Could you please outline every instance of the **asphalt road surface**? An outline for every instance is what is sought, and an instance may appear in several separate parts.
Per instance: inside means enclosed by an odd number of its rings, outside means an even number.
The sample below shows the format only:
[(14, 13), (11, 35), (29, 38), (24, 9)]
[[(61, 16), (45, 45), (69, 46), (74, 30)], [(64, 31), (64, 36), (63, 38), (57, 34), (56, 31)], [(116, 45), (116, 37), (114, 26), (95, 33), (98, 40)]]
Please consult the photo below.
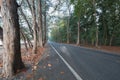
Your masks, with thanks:
[[(37, 67), (37, 70), (35, 71), (33, 71), (32, 78), (31, 77), (28, 79), (23, 79), (26, 80), (120, 80), (120, 55), (114, 54), (108, 52), (100, 51), (95, 50), (81, 47), (71, 46), (73, 45), (61, 44), (52, 42), (48, 42), (48, 43), (46, 46), (46, 50), (43, 55)], [(12, 80), (21, 80), (21, 77), (15, 77), (17, 78)], [(1, 80), (3, 80), (4, 79), (0, 79)]]
[[(51, 50), (55, 52), (51, 52), (55, 54), (55, 53), (59, 56), (63, 63), (64, 63), (65, 67), (67, 67), (69, 71), (68, 71), (70, 75), (74, 76), (74, 79), (73, 78), (69, 79), (71, 77), (67, 77), (64, 79), (62, 80), (116, 80), (120, 80), (120, 55), (114, 54), (108, 52), (100, 51), (95, 50), (81, 47), (78, 47), (70, 45), (65, 44), (61, 44), (50, 42), (48, 43), (50, 44), (52, 49)], [(60, 66), (59, 68), (61, 68)], [(71, 73), (73, 74), (70, 74)]]

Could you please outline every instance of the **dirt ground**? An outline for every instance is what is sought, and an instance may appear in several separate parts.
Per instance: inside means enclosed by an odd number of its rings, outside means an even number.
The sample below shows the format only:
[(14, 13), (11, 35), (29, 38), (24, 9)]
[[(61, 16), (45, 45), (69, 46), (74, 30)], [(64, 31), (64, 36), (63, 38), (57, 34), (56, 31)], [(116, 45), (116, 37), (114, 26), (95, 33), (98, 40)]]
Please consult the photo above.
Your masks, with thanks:
[[(99, 46), (97, 47), (89, 45), (79, 45), (80, 46), (83, 47), (90, 48), (98, 50), (110, 52), (115, 54), (119, 54), (120, 56), (120, 46)], [(70, 45), (79, 46), (75, 44), (71, 43), (70, 43)], [(67, 43), (62, 43), (65, 44)]]
[[(89, 48), (97, 50), (105, 51), (110, 52), (114, 54), (116, 54), (120, 55), (120, 46), (99, 46), (97, 47), (89, 45), (79, 45), (79, 46)], [(78, 45), (74, 44), (69, 43), (71, 44), (70, 45), (78, 46)], [(66, 44), (65, 42), (64, 44)]]
[[(40, 60), (42, 55), (43, 55), (43, 50), (44, 52), (45, 48), (38, 48), (37, 50), (37, 54), (32, 54), (32, 49), (28, 49), (28, 51), (24, 48), (21, 49), (22, 59), (26, 67), (26, 69), (25, 69), (19, 73), (14, 76), (15, 77), (13, 80), (17, 77), (17, 78), (21, 76), (21, 75), (26, 77), (23, 77), (27, 79), (27, 76), (29, 78), (30, 77), (29, 74), (31, 74), (37, 67), (37, 65)], [(4, 52), (3, 53), (3, 49), (4, 48), (0, 47), (0, 80), (4, 78), (1, 77), (3, 77), (2, 72), (2, 66), (3, 68), (2, 61), (2, 55)]]

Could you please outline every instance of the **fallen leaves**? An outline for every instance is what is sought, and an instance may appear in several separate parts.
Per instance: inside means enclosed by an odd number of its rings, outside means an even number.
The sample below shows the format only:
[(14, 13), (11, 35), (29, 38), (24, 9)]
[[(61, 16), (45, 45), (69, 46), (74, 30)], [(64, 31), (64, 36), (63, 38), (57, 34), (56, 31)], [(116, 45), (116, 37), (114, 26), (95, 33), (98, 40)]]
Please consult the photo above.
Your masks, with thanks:
[(51, 67), (52, 65), (53, 64), (48, 64), (48, 67)]
[(30, 74), (26, 75), (26, 78), (29, 79), (33, 77), (33, 74)]
[(37, 70), (37, 66), (35, 64), (32, 69), (33, 70)]
[(23, 52), (26, 50), (22, 50), (22, 59), (25, 63), (29, 63), (32, 64), (37, 65), (39, 61), (44, 50), (44, 48), (38, 48), (37, 50), (37, 54), (32, 54), (32, 49), (28, 49), (28, 51), (27, 52)]
[(38, 80), (45, 80), (43, 78), (39, 78)]
[(64, 74), (63, 70), (62, 72), (61, 70), (60, 74)]
[(1, 61), (0, 64), (0, 68), (4, 66), (3, 65)]

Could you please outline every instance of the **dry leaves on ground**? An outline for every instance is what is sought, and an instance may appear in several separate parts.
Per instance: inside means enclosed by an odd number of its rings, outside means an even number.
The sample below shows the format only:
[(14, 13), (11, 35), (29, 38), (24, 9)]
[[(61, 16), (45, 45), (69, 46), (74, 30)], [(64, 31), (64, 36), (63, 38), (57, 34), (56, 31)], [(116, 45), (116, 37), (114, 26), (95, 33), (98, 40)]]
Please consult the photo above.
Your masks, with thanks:
[(48, 67), (51, 67), (52, 65), (53, 64), (48, 64)]
[(22, 58), (25, 63), (30, 63), (36, 65), (37, 65), (39, 61), (44, 50), (44, 48), (38, 48), (37, 50), (37, 54), (32, 54), (32, 49), (30, 49), (27, 51), (26, 52), (23, 48), (22, 51)]
[(63, 70), (62, 72), (61, 70), (60, 74), (64, 74)]
[(45, 80), (43, 78), (39, 78), (38, 80)]

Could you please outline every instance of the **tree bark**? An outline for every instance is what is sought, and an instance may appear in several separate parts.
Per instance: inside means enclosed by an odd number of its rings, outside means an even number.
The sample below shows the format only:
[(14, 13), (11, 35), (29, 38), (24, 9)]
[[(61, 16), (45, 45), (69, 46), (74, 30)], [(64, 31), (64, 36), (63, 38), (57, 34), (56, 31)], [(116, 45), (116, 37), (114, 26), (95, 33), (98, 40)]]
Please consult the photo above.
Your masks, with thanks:
[(37, 52), (37, 24), (36, 19), (35, 6), (34, 0), (32, 0), (32, 10), (33, 22), (33, 32), (34, 40), (32, 52), (34, 54), (38, 53)]
[(26, 36), (25, 36), (27, 40), (28, 44), (30, 48), (34, 48), (33, 47), (31, 40)]
[(29, 8), (31, 12), (32, 15), (32, 8), (30, 3), (29, 0), (26, 0), (26, 1), (28, 4)]
[(44, 46), (47, 41), (47, 32), (46, 19), (46, 0), (45, 3), (44, 10), (45, 8), (44, 17), (44, 44), (43, 44)]
[(69, 23), (70, 19), (69, 21), (70, 17), (68, 15), (67, 26), (67, 43), (69, 44), (70, 43), (69, 36)]
[(3, 55), (3, 73), (5, 77), (10, 77), (14, 75), (16, 73), (21, 69), (25, 68), (24, 64), (23, 64), (21, 56), (20, 41), (20, 33), (19, 20), (17, 11), (18, 9), (18, 5), (16, 1), (17, 0), (3, 0), (1, 9), (3, 22), (3, 31), (4, 51), (5, 51)]
[(109, 46), (112, 46), (113, 37), (113, 33), (110, 39)]
[[(103, 24), (102, 22), (103, 26), (103, 45), (107, 46), (105, 45), (107, 45), (107, 41), (108, 33), (107, 35), (108, 31), (108, 27), (107, 27), (105, 18), (102, 14), (102, 16)], [(105, 13), (105, 10), (103, 10), (103, 13)]]
[(94, 12), (94, 24), (96, 28), (96, 35), (95, 33), (96, 41), (95, 39), (96, 43), (95, 41), (95, 46), (98, 47), (99, 40), (98, 39), (98, 28), (96, 22), (96, 13), (97, 15), (96, 10), (96, 4), (95, 6), (96, 2), (97, 1), (93, 0), (93, 4)]
[(96, 42), (95, 46), (98, 47), (98, 27), (96, 27)]
[(68, 17), (67, 24), (67, 42), (69, 45), (70, 41), (70, 33), (69, 29), (70, 25), (70, 4), (68, 2), (70, 1), (67, 0), (68, 13)]
[(77, 45), (80, 45), (80, 18), (78, 21), (78, 30), (77, 41)]
[(42, 39), (43, 41), (42, 37), (43, 39), (42, 26), (42, 9), (41, 0), (38, 0), (38, 11), (39, 15), (38, 20), (38, 29), (39, 41), (39, 46), (42, 47), (43, 47), (43, 43)]

